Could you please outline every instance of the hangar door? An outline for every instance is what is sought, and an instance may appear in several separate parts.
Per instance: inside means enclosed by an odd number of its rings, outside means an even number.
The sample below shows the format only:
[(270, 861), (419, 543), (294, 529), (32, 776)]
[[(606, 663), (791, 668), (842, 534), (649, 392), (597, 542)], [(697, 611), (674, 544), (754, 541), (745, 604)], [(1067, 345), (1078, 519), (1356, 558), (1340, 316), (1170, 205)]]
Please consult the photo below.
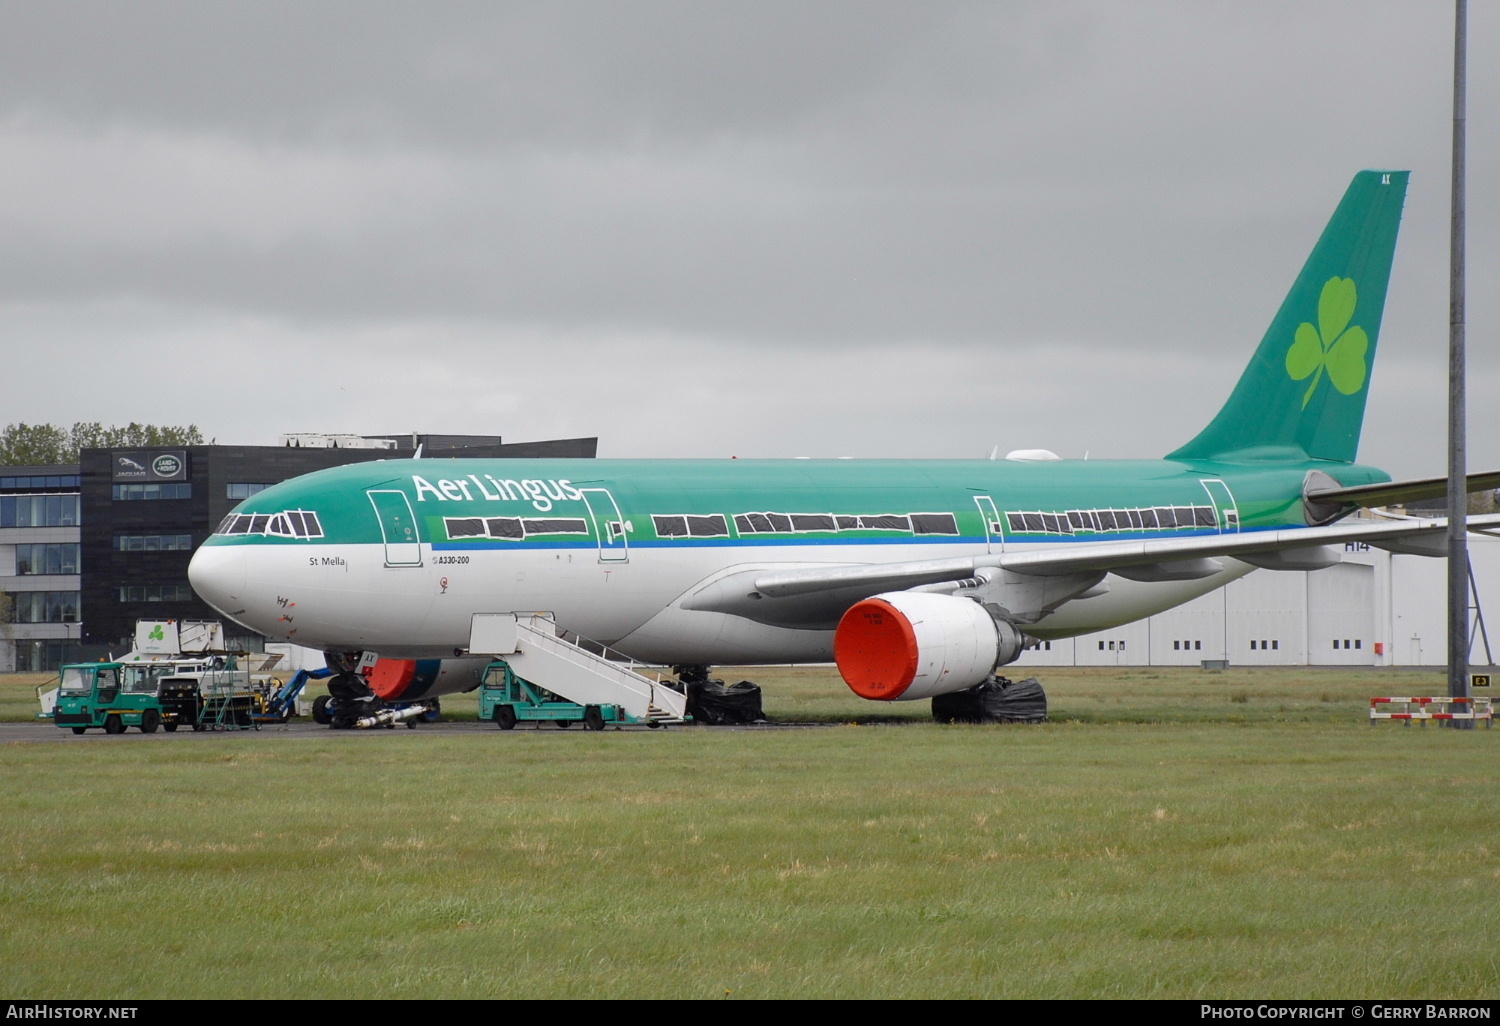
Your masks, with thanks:
[(1374, 566), (1351, 563), (1341, 563), (1334, 566), (1307, 574), (1308, 602), (1308, 663), (1315, 665), (1372, 665), (1374, 660)]

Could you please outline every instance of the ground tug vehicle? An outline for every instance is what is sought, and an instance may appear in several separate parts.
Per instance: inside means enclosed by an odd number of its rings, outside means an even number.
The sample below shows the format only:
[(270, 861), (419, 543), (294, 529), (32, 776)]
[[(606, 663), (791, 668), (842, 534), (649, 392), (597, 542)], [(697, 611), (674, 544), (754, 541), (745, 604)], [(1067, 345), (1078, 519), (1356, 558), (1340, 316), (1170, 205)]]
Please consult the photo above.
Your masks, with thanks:
[(159, 685), (162, 670), (170, 672), (171, 667), (160, 664), (128, 665), (118, 662), (64, 665), (61, 669), (53, 716), (56, 726), (71, 728), (75, 734), (81, 734), (91, 727), (102, 727), (107, 734), (121, 734), (130, 726), (138, 727), (143, 733), (154, 733), (160, 726), (172, 732), (184, 723), (196, 724), (198, 712), (196, 701), (187, 709), (176, 693), (163, 702)]
[(492, 721), (503, 730), (514, 729), (519, 722), (554, 722), (560, 728), (568, 728), (574, 723), (582, 723), (588, 730), (603, 730), (608, 725), (641, 724), (656, 727), (656, 722), (633, 717), (617, 704), (579, 705), (516, 675), (505, 660), (496, 660), (487, 666), (479, 698), (479, 719)]
[(63, 665), (55, 690), (39, 695), (43, 710), (40, 716), (80, 734), (93, 727), (102, 727), (107, 734), (120, 734), (133, 725), (145, 733), (153, 733), (160, 727), (170, 732), (185, 724), (194, 729), (253, 727), (258, 698), (250, 672), (237, 666), (237, 654), (224, 651), (222, 624), (217, 621), (137, 621), (135, 648), (120, 659)]
[(107, 734), (120, 734), (133, 725), (144, 733), (154, 733), (159, 727), (171, 732), (186, 724), (194, 730), (252, 727), (255, 702), (248, 671), (237, 669), (231, 656), (199, 662), (163, 662), (129, 663), (119, 661), (65, 665), (61, 670), (52, 718), (58, 727), (69, 727), (78, 735), (93, 727), (102, 727)]

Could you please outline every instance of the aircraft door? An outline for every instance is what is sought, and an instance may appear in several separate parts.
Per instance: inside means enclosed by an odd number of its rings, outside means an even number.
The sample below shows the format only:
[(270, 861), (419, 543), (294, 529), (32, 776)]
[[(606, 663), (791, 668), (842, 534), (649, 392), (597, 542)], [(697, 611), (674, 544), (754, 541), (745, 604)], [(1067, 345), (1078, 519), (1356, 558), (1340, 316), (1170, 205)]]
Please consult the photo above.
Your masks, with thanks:
[(120, 685), (114, 668), (99, 670), (97, 676), (97, 701), (102, 704), (108, 704), (114, 702), (119, 693)]
[(1003, 524), (992, 497), (988, 495), (974, 496), (974, 500), (979, 508), (984, 525), (988, 553), (999, 553), (1004, 551), (1004, 545)]
[(418, 567), (422, 565), (422, 560), (416, 521), (407, 496), (399, 490), (372, 490), (367, 492), (380, 524), (385, 550), (385, 566), (390, 567)]
[(584, 488), (580, 491), (589, 510), (598, 542), (599, 562), (629, 562), (626, 524), (612, 495), (606, 488)]
[(1208, 493), (1215, 509), (1217, 526), (1220, 533), (1239, 533), (1239, 516), (1235, 501), (1226, 483), (1220, 479), (1202, 479), (1201, 483)]

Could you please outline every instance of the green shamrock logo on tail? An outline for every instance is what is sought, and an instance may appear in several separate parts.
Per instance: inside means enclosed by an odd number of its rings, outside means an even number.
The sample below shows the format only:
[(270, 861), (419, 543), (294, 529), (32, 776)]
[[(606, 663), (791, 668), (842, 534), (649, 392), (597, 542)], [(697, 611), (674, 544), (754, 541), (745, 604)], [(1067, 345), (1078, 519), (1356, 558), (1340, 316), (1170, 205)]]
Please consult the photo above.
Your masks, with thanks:
[(1313, 380), (1304, 396), (1302, 407), (1306, 408), (1318, 386), (1326, 369), (1330, 382), (1342, 394), (1351, 395), (1363, 388), (1367, 373), (1366, 354), (1370, 343), (1366, 332), (1359, 326), (1348, 327), (1357, 305), (1357, 291), (1353, 279), (1334, 277), (1325, 282), (1319, 301), (1317, 327), (1305, 321), (1297, 328), (1294, 341), (1286, 356), (1286, 369), (1292, 380), (1299, 381), (1311, 376)]

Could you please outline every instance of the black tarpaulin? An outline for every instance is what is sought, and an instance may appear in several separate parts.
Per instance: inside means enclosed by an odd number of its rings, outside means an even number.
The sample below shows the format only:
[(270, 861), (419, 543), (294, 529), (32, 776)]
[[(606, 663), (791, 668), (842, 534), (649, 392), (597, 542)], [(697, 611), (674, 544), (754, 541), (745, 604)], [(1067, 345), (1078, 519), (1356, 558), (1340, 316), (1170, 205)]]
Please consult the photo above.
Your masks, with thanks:
[(1047, 700), (1043, 688), (1035, 677), (1015, 682), (1003, 677), (993, 676), (980, 684), (968, 689), (934, 697), (932, 701), (933, 716), (938, 722), (982, 723), (989, 722), (1012, 723), (1039, 723), (1047, 721)]
[(759, 686), (749, 681), (741, 681), (732, 685), (726, 685), (720, 680), (687, 681), (687, 695), (686, 712), (698, 723), (708, 725), (742, 724), (765, 722), (762, 706), (762, 693)]

